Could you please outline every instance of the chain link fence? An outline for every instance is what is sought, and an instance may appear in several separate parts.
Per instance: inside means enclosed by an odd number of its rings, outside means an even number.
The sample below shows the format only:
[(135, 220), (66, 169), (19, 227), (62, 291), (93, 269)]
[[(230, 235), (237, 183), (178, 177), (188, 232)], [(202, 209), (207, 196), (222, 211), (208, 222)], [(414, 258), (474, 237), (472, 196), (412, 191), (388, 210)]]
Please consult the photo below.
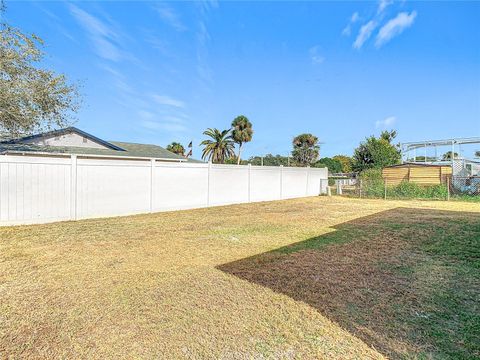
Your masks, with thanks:
[(353, 179), (350, 181), (335, 181), (335, 185), (332, 188), (332, 193), (339, 195), (360, 198), (404, 199), (456, 200), (475, 201), (480, 202), (480, 176), (447, 176), (440, 184), (434, 185), (422, 185), (412, 182), (404, 181), (390, 185), (385, 179)]
[(449, 191), (452, 196), (465, 197), (474, 196), (480, 197), (480, 176), (459, 176), (453, 175), (449, 184)]

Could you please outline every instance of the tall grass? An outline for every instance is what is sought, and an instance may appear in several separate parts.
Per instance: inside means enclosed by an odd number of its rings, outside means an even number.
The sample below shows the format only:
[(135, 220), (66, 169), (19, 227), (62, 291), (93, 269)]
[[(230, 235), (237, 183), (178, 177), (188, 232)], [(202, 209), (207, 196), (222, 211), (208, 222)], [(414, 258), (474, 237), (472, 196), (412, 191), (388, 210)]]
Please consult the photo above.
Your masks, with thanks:
[[(446, 199), (448, 195), (448, 190), (446, 186), (442, 184), (426, 186), (406, 181), (404, 181), (397, 185), (387, 186), (386, 193), (387, 198), (396, 199)], [(381, 170), (375, 169), (370, 169), (360, 173), (360, 178), (362, 181), (362, 195), (366, 197), (381, 198), (385, 196), (385, 185)]]

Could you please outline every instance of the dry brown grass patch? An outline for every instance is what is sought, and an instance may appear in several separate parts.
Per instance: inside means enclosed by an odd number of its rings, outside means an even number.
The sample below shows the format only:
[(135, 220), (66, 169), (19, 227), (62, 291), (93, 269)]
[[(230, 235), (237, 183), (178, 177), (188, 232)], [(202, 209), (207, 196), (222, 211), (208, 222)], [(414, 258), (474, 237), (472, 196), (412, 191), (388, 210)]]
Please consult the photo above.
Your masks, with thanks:
[[(192, 358), (197, 359), (312, 358), (382, 358), (381, 354), (318, 311), (316, 296), (311, 296), (309, 303), (260, 283), (250, 282), (222, 271), (216, 267), (336, 231), (332, 227), (359, 217), (377, 213), (406, 204), (410, 207), (446, 207), (462, 209), (463, 205), (455, 204), (361, 201), (336, 198), (310, 198), (304, 199), (115, 218), (32, 226), (0, 228), (0, 358)], [(301, 278), (309, 281), (308, 285), (288, 285), (309, 296), (308, 286), (319, 286), (318, 261), (334, 260), (317, 258), (317, 253), (306, 251), (295, 255), (291, 270)], [(343, 282), (332, 269), (328, 291), (348, 292)], [(359, 261), (346, 257), (342, 265), (346, 270), (352, 266), (349, 261)], [(310, 266), (310, 271), (304, 267), (294, 263), (303, 263)], [(282, 264), (282, 272), (289, 268)]]

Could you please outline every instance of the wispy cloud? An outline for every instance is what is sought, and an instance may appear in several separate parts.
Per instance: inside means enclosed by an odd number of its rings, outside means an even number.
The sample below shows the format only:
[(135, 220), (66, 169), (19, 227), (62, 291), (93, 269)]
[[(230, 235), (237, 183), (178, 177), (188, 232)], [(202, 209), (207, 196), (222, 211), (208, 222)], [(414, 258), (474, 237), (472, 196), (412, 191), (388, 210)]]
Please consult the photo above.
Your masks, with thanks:
[(316, 65), (321, 64), (325, 61), (325, 57), (324, 56), (320, 54), (320, 47), (321, 46), (317, 45), (312, 47), (309, 49), (309, 54), (312, 64)]
[(178, 117), (166, 115), (162, 115), (156, 114), (150, 111), (144, 110), (139, 110), (138, 114), (140, 118), (140, 122), (141, 126), (147, 129), (152, 130), (165, 130), (163, 131), (178, 133), (187, 131), (188, 129), (184, 122), (184, 119)]
[(380, 0), (378, 6), (377, 10), (377, 14), (380, 14), (384, 12), (386, 8), (392, 4), (393, 4), (393, 0)]
[(197, 63), (196, 67), (199, 81), (203, 90), (209, 91), (213, 81), (213, 72), (209, 64), (209, 50), (208, 46), (211, 38), (207, 26), (210, 13), (212, 11), (218, 7), (218, 3), (215, 1), (201, 1), (195, 3), (198, 10), (198, 27), (195, 35), (196, 37), (196, 49)]
[(373, 20), (371, 20), (365, 24), (361, 27), (356, 39), (353, 44), (354, 49), (360, 49), (363, 45), (370, 37), (377, 26), (377, 23)]
[(155, 4), (154, 8), (162, 20), (177, 31), (183, 32), (187, 30), (187, 28), (180, 19), (180, 17), (176, 11), (171, 7), (166, 4), (167, 3), (161, 3), (163, 2)]
[(48, 16), (50, 20), (49, 23), (51, 26), (55, 28), (57, 32), (63, 35), (70, 40), (76, 43), (78, 43), (78, 42), (75, 38), (62, 24), (62, 19), (54, 13), (47, 9), (43, 7), (40, 3), (36, 2), (35, 4), (42, 12)]
[(210, 35), (208, 31), (207, 27), (202, 15), (202, 19), (198, 23), (198, 30), (196, 34), (197, 42), (197, 72), (201, 80), (208, 85), (213, 81), (213, 73), (208, 63), (208, 43), (210, 39)]
[(376, 121), (375, 125), (377, 129), (378, 128), (385, 128), (390, 127), (394, 125), (396, 121), (396, 117), (394, 116), (390, 116), (386, 118), (385, 119)]
[(152, 94), (153, 99), (157, 104), (162, 105), (170, 106), (178, 108), (183, 108), (185, 107), (185, 103), (181, 100), (175, 99), (169, 96), (164, 95)]
[(166, 56), (170, 56), (171, 54), (169, 50), (169, 45), (167, 41), (161, 37), (148, 30), (144, 30), (144, 34), (145, 32), (144, 41), (148, 44), (154, 49), (158, 50), (161, 54)]
[(356, 23), (360, 18), (358, 12), (354, 12), (350, 18), (350, 19), (347, 25), (342, 31), (342, 35), (346, 36), (350, 36), (351, 34), (351, 29), (352, 25)]
[(113, 61), (120, 61), (124, 56), (118, 44), (119, 37), (112, 27), (84, 10), (70, 3), (69, 8), (71, 13), (88, 34), (94, 46), (95, 51), (97, 55), (105, 59)]
[(389, 41), (394, 37), (400, 34), (407, 28), (413, 25), (414, 22), (417, 15), (417, 11), (412, 11), (410, 14), (406, 12), (402, 12), (398, 13), (396, 17), (388, 21), (379, 31), (377, 35), (375, 45), (377, 48), (380, 47)]

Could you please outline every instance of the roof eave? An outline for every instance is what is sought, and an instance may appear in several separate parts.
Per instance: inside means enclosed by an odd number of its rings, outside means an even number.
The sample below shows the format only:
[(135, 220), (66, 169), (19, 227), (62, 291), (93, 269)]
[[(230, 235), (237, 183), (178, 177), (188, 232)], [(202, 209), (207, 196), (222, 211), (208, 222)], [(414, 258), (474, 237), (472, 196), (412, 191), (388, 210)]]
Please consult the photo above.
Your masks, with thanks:
[(44, 152), (32, 152), (24, 151), (6, 150), (1, 152), (0, 151), (0, 155), (10, 155), (33, 156), (46, 156), (69, 157), (74, 156), (85, 158), (102, 158), (106, 159), (110, 158), (117, 159), (140, 160), (154, 160), (170, 162), (187, 162), (187, 159), (164, 158), (158, 157), (146, 157), (123, 155), (103, 155), (95, 154), (73, 153), (66, 153)]

